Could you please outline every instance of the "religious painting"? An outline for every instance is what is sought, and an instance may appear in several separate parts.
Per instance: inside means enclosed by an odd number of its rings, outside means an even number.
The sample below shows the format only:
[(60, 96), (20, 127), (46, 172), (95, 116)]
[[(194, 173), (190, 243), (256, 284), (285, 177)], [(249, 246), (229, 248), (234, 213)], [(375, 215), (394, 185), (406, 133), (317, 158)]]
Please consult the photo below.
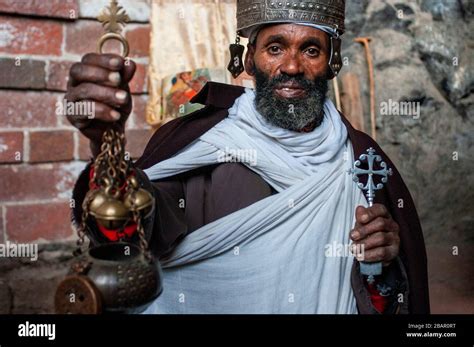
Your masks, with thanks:
[(169, 115), (182, 116), (192, 112), (200, 108), (200, 104), (193, 104), (189, 101), (197, 94), (209, 80), (222, 80), (214, 73), (212, 74), (214, 78), (211, 78), (211, 70), (206, 68), (207, 69), (199, 69), (192, 71), (181, 72), (163, 79), (163, 83), (162, 92), (164, 96), (163, 99), (163, 113)]

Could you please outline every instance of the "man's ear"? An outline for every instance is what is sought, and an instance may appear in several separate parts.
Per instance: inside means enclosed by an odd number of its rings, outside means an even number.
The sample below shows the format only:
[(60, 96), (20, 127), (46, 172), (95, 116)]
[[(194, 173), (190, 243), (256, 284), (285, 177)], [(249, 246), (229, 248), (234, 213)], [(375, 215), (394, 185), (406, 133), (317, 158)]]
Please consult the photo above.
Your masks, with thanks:
[(255, 74), (255, 66), (254, 59), (255, 49), (255, 45), (253, 45), (249, 43), (248, 45), (247, 43), (247, 50), (244, 64), (246, 73), (250, 76), (254, 76)]

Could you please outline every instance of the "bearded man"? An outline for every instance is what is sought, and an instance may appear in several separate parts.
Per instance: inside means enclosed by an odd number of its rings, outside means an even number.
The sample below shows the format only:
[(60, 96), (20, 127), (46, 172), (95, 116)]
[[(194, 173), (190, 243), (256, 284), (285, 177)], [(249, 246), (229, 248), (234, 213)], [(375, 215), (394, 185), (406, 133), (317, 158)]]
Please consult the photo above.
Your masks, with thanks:
[[(358, 313), (369, 314), (392, 313), (429, 313), (425, 249), (422, 232), (413, 201), (397, 170), (373, 139), (352, 127), (327, 97), (328, 83), (341, 69), (340, 36), (344, 31), (344, 0), (331, 0), (278, 2), (271, 0), (242, 0), (237, 2), (238, 34), (249, 39), (245, 61), (245, 71), (255, 78), (256, 90), (210, 82), (191, 101), (205, 105), (200, 110), (165, 124), (153, 135), (142, 156), (135, 164), (141, 186), (151, 192), (156, 202), (153, 215), (144, 222), (146, 237), (154, 255), (159, 258), (164, 270), (164, 292), (145, 313)], [(128, 64), (118, 55), (88, 54), (71, 68), (67, 100), (74, 102), (87, 100), (96, 102), (96, 118), (90, 121), (69, 115), (70, 122), (90, 139), (93, 157), (99, 153), (103, 131), (111, 126), (123, 129), (132, 107), (128, 86), (135, 70), (135, 63)], [(384, 189), (377, 193), (374, 205), (369, 208), (364, 194), (354, 183), (348, 172), (354, 161), (372, 146), (394, 172)], [(122, 230), (109, 230), (88, 221), (88, 234), (94, 244), (126, 238), (137, 241), (133, 224)], [(81, 204), (87, 191), (91, 168), (90, 164), (81, 175), (74, 190), (74, 199), (78, 202), (73, 212), (74, 222), (81, 223)], [(367, 263), (383, 262), (383, 271), (370, 284), (360, 270), (360, 261)], [(364, 250), (356, 257), (333, 249), (347, 245)], [(233, 72), (242, 70), (237, 57)]]

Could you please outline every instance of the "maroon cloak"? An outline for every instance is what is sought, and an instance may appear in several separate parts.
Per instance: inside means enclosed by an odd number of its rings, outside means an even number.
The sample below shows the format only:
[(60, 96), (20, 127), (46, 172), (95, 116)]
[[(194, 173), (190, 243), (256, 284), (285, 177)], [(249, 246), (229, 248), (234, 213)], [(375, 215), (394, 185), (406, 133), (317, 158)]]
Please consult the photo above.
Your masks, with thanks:
[[(157, 203), (156, 211), (152, 218), (144, 223), (147, 238), (154, 253), (158, 257), (170, 251), (183, 237), (201, 226), (241, 208), (245, 207), (275, 192), (259, 176), (238, 163), (224, 163), (201, 168), (179, 175), (154, 182), (150, 182), (142, 171), (161, 161), (169, 158), (203, 134), (226, 117), (229, 109), (237, 98), (244, 92), (245, 88), (212, 82), (208, 82), (198, 95), (193, 98), (191, 102), (203, 104), (205, 107), (189, 115), (178, 118), (164, 125), (156, 131), (146, 147), (142, 156), (135, 164), (138, 169), (139, 179), (143, 187), (153, 193)], [(345, 117), (341, 115), (343, 121), (347, 128), (354, 152), (354, 157), (358, 157), (372, 146), (394, 172), (383, 189), (377, 192), (375, 202), (384, 204), (399, 225), (401, 241), (399, 259), (383, 272), (387, 282), (399, 288), (394, 288), (392, 308), (387, 312), (414, 313), (429, 313), (429, 305), (426, 252), (421, 227), (413, 201), (408, 190), (395, 166), (372, 138), (352, 127)], [(355, 260), (352, 273), (351, 280), (359, 312), (374, 314), (378, 313), (373, 306), (363, 278), (359, 272), (359, 264)], [(88, 189), (88, 169), (79, 178), (73, 193), (75, 200), (82, 202)], [(108, 242), (94, 226), (88, 223), (90, 229), (89, 236), (93, 243)], [(80, 222), (82, 212), (81, 203), (73, 211), (73, 219), (76, 224)], [(183, 198), (187, 207), (177, 207)], [(402, 302), (398, 302), (398, 293), (404, 294)], [(399, 198), (403, 200), (403, 208), (398, 207)], [(248, 189), (241, 189), (241, 181)], [(230, 198), (225, 194), (233, 196), (238, 198)]]

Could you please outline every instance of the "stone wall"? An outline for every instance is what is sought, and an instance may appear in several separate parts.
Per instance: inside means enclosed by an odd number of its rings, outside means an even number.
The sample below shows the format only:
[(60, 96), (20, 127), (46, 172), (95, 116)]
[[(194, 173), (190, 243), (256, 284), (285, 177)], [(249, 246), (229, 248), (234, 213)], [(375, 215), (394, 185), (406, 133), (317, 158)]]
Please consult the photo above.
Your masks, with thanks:
[[(472, 53), (473, 37), (468, 28), (468, 19), (473, 7), (472, 2), (426, 0), (422, 1), (360, 1), (357, 5), (349, 5), (348, 11), (354, 6), (363, 15), (347, 23), (349, 28), (358, 28), (348, 32), (344, 54), (349, 60), (348, 71), (357, 72), (363, 82), (367, 80), (367, 68), (361, 45), (350, 42), (354, 36), (370, 36), (373, 40), (371, 44), (375, 68), (376, 98), (378, 137), (380, 143), (400, 169), (416, 201), (425, 230), (427, 242), (458, 242), (473, 239), (473, 235), (466, 232), (472, 225), (472, 205), (466, 202), (473, 199), (474, 191), (465, 188), (473, 183), (474, 176), (469, 174), (473, 168), (473, 99), (472, 91), (474, 82)], [(420, 103), (420, 118), (400, 115), (381, 115), (381, 105), (390, 100), (394, 102), (412, 101)], [(367, 97), (367, 83), (362, 83), (365, 91)]]
[[(474, 107), (474, 73), (472, 21), (474, 10), (473, 1), (441, 0), (398, 1), (394, 0), (347, 1), (346, 24), (348, 31), (344, 36), (343, 56), (347, 58), (342, 74), (352, 72), (358, 75), (363, 97), (365, 123), (370, 124), (369, 111), (368, 71), (363, 47), (352, 39), (367, 36), (373, 38), (370, 44), (374, 62), (376, 94), (377, 134), (378, 142), (394, 162), (401, 173), (415, 201), (422, 225), (428, 252), (431, 300), (433, 312), (474, 312), (474, 251), (474, 188)], [(383, 114), (382, 109), (390, 100), (394, 103), (407, 102), (419, 103), (420, 111), (418, 115)]]

